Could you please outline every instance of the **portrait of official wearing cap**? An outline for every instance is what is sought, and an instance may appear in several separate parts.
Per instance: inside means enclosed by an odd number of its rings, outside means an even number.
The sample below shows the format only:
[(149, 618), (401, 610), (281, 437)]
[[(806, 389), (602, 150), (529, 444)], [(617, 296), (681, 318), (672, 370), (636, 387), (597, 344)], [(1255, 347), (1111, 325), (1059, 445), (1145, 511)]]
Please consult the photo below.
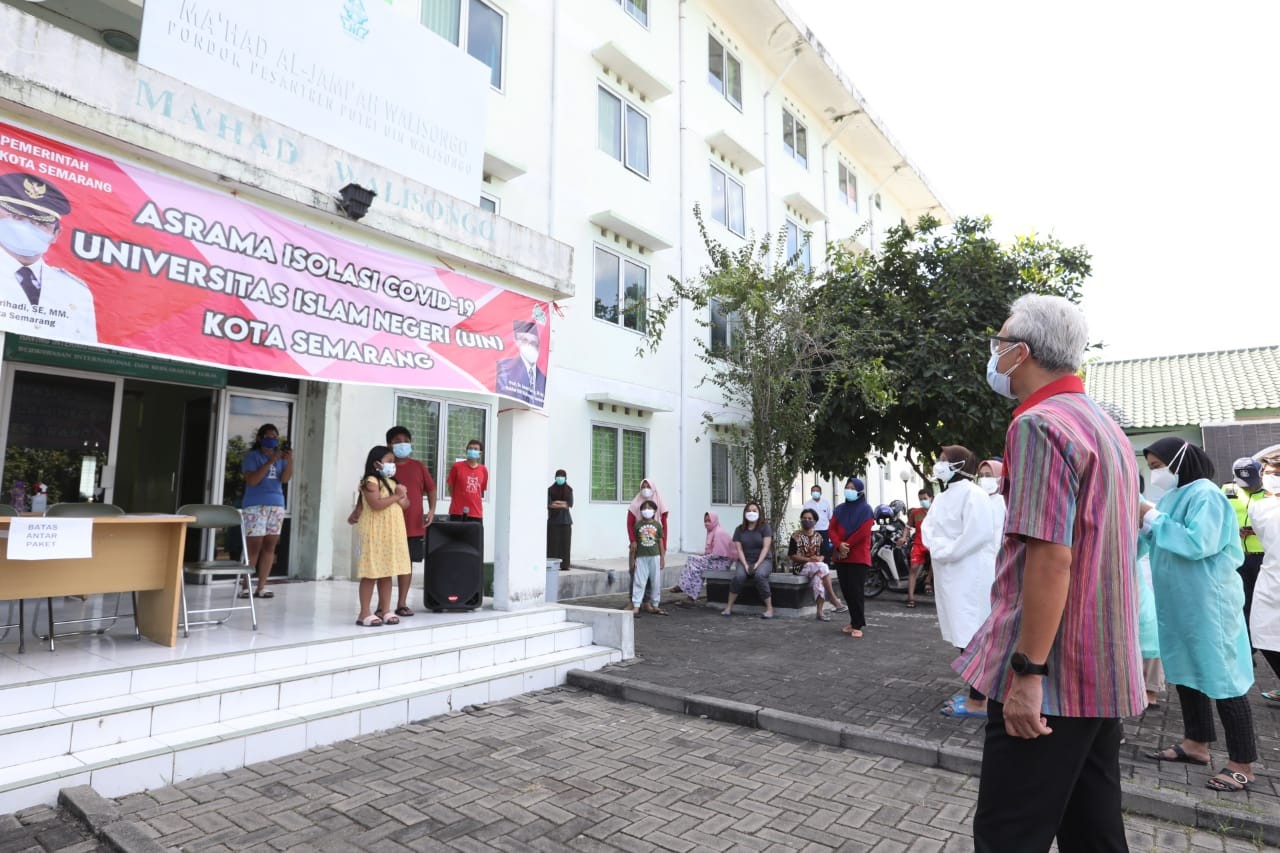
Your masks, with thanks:
[(43, 256), (62, 232), (62, 220), (71, 210), (70, 202), (63, 192), (43, 178), (28, 173), (14, 172), (0, 175), (0, 268), (0, 327), (8, 331), (40, 337), (76, 342), (96, 342), (98, 338), (92, 293), (86, 284), (63, 270), (45, 263)]
[(519, 356), (497, 362), (496, 392), (539, 407), (543, 405), (545, 391), (546, 375), (538, 366), (540, 339), (537, 324), (529, 321), (515, 321), (512, 326)]

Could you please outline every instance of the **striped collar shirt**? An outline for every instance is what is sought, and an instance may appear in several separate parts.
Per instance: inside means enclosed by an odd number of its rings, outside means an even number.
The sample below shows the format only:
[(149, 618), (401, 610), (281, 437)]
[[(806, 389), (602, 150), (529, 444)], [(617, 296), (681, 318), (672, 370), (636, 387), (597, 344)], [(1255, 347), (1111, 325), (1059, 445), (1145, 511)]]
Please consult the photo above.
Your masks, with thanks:
[(952, 667), (986, 695), (1003, 701), (1013, 680), (1008, 661), (1017, 647), (1022, 615), (1022, 583), (1026, 560), (1026, 540), (1031, 538), (1066, 546), (1072, 550), (1070, 588), (1058, 632), (1048, 659), (1049, 675), (1045, 678), (1042, 711), (1048, 716), (1112, 718), (1140, 714), (1145, 702), (1138, 632), (1138, 588), (1135, 569), (1138, 525), (1138, 476), (1132, 447), (1120, 428), (1086, 395), (1079, 379), (1071, 375), (1045, 386), (1016, 409), (1006, 436), (1002, 490), (1007, 500), (1006, 522), (992, 590), (992, 613)]

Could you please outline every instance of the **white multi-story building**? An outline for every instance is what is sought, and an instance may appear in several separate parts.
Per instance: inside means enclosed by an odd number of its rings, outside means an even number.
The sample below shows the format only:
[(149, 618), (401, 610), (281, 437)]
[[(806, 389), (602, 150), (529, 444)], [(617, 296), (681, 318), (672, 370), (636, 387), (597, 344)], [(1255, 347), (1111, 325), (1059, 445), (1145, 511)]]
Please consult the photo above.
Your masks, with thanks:
[[(656, 482), (671, 509), (671, 548), (700, 548), (704, 510), (736, 511), (743, 501), (729, 448), (706, 423), (738, 423), (743, 415), (725, 410), (695, 356), (698, 337), (734, 333), (721, 315), (707, 328), (686, 308), (654, 355), (641, 356), (646, 301), (666, 291), (670, 279), (695, 277), (706, 258), (692, 210), (699, 205), (714, 237), (728, 244), (785, 228), (789, 246), (816, 265), (833, 242), (874, 250), (889, 227), (929, 211), (946, 221), (948, 212), (814, 34), (780, 0), (375, 0), (444, 37), (439, 50), (465, 50), (490, 68), (483, 182), (478, 209), (415, 182), (396, 163), (365, 160), (139, 65), (133, 59), (141, 29), (142, 0), (3, 0), (0, 25), (21, 47), (0, 58), (0, 119), (216, 191), (239, 194), (282, 216), (387, 251), (436, 260), (473, 278), (554, 302), (545, 412), (533, 412), (491, 395), (274, 378), (229, 372), (196, 387), (144, 358), (131, 365), (28, 357), (12, 344), (5, 360), (3, 395), (7, 455), (22, 454), (9, 421), (19, 406), (40, 404), (30, 389), (55, 379), (85, 403), (83, 432), (102, 444), (98, 474), (105, 497), (135, 510), (169, 511), (188, 499), (223, 501), (228, 444), (264, 420), (276, 421), (298, 449), (298, 472), (291, 488), (290, 574), (306, 577), (348, 576), (352, 562), (346, 518), (363, 454), (395, 422), (412, 427), (418, 454), (437, 476), (459, 457), (467, 439), (484, 439), (492, 479), (485, 505), (487, 554), (497, 562), (499, 606), (517, 606), (540, 586), (545, 490), (556, 468), (565, 468), (575, 489), (574, 558), (617, 556), (625, 552), (624, 511), (643, 476)], [(335, 212), (331, 198), (348, 182), (378, 190), (370, 214), (356, 225)], [(871, 469), (885, 502), (904, 491), (897, 470)]]

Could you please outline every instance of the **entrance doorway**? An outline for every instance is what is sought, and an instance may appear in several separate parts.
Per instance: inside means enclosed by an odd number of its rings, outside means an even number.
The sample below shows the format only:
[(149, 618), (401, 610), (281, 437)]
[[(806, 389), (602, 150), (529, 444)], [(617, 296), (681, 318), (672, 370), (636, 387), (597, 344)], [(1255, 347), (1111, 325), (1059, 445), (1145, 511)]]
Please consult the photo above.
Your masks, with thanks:
[[(225, 438), (222, 442), (222, 503), (242, 508), (245, 484), (242, 466), (245, 455), (252, 449), (258, 430), (265, 424), (273, 424), (278, 432), (282, 448), (292, 448), (293, 425), (297, 399), (295, 395), (237, 388), (226, 390), (224, 409)], [(271, 573), (271, 577), (288, 576), (292, 525), (291, 485), (287, 483), (282, 486), (285, 497), (286, 513)], [(214, 547), (218, 553), (239, 559), (239, 541), (236, 536), (227, 541), (220, 533)]]
[(216, 392), (207, 388), (125, 379), (123, 386), (114, 501), (129, 512), (146, 513), (173, 513), (184, 503), (209, 503), (210, 484), (208, 476)]

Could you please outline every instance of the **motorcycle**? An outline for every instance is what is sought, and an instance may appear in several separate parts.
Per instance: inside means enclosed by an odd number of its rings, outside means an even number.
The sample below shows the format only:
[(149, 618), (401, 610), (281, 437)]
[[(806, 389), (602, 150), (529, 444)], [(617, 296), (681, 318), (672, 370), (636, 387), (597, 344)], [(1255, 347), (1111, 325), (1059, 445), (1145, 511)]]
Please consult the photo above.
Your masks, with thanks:
[[(884, 512), (888, 507), (882, 507), (877, 512), (872, 535), (872, 564), (864, 584), (864, 596), (869, 599), (878, 596), (886, 589), (902, 593), (908, 592), (909, 574), (909, 564), (912, 536), (902, 537), (907, 528), (905, 522), (895, 514)], [(917, 579), (917, 593), (922, 592), (926, 588), (927, 571), (922, 571)], [(903, 544), (897, 544), (901, 538)]]

